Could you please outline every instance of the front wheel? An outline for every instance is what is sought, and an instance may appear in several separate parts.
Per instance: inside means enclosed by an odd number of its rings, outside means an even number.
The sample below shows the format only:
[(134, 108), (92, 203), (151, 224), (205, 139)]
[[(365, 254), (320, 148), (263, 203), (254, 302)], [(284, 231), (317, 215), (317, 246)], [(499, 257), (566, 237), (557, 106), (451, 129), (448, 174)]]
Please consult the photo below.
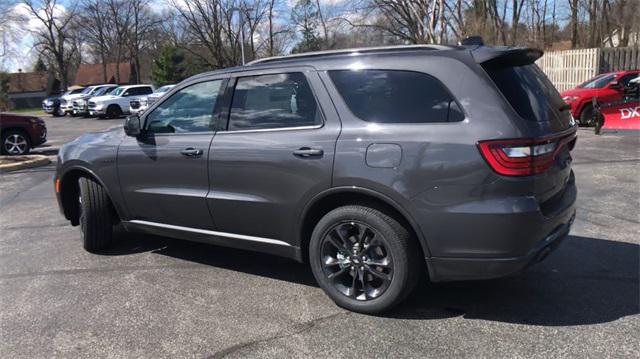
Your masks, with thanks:
[(117, 118), (121, 116), (122, 116), (122, 112), (121, 108), (117, 105), (111, 105), (107, 108), (106, 115), (109, 118)]
[(81, 177), (79, 180), (80, 194), (79, 198), (80, 218), (80, 224), (84, 248), (90, 252), (95, 252), (106, 248), (111, 244), (113, 235), (113, 220), (110, 200), (104, 188), (97, 182), (91, 178)]
[(66, 113), (60, 108), (58, 107), (54, 109), (53, 113), (52, 113), (54, 117), (60, 117), (65, 116)]
[(591, 104), (587, 104), (584, 108), (580, 114), (579, 118), (579, 122), (581, 126), (586, 126), (590, 127), (595, 125), (594, 117), (594, 109), (592, 105)]
[(326, 214), (317, 224), (312, 234), (309, 249), (310, 264), (314, 275), (322, 289), (339, 305), (350, 310), (363, 313), (377, 313), (388, 310), (399, 303), (412, 292), (421, 276), (420, 251), (414, 239), (406, 228), (395, 219), (376, 209), (355, 205), (337, 208)]

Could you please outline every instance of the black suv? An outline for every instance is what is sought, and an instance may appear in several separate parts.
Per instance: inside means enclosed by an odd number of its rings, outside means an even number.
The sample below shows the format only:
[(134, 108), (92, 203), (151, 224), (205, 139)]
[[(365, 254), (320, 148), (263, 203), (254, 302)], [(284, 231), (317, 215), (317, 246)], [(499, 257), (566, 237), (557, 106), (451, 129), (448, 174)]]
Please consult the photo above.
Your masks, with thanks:
[(543, 258), (567, 235), (575, 215), (576, 191), (570, 153), (576, 141), (576, 128), (563, 100), (534, 62), (542, 54), (539, 50), (477, 46), (407, 46), (321, 52), (259, 60), (245, 66), (204, 73), (183, 81), (141, 115), (127, 118), (125, 127), (84, 135), (60, 148), (55, 186), (62, 213), (74, 225), (81, 225), (85, 249), (98, 252), (112, 242), (112, 227), (120, 222), (127, 231), (148, 233), (270, 253), (309, 263), (320, 286), (337, 304), (355, 311), (371, 313), (384, 311), (408, 296), (424, 272), (434, 281), (494, 278), (514, 273)]

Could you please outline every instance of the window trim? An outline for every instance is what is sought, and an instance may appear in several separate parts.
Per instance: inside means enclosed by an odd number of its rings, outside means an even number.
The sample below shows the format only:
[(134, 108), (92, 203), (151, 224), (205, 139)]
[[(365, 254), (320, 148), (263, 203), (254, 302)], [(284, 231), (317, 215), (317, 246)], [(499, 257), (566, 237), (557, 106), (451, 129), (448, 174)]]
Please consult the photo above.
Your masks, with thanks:
[[(217, 134), (249, 133), (260, 132), (276, 132), (283, 131), (304, 130), (319, 129), (325, 126), (326, 118), (316, 94), (316, 89), (313, 88), (312, 82), (303, 70), (295, 70), (287, 71), (283, 69), (277, 69), (273, 72), (262, 72), (253, 74), (239, 73), (230, 80), (228, 87), (230, 90), (230, 94), (228, 94), (228, 101), (225, 101), (225, 107), (221, 117), (226, 115), (226, 121), (220, 126), (224, 129), (217, 130)], [(320, 123), (315, 125), (296, 126), (272, 128), (255, 129), (239, 130), (229, 130), (230, 118), (232, 105), (235, 94), (235, 89), (239, 79), (241, 78), (287, 74), (291, 74), (292, 73), (300, 73), (305, 79), (310, 89), (320, 115)]]
[[(438, 125), (464, 123), (467, 119), (467, 114), (464, 108), (446, 85), (438, 78), (428, 73), (422, 71), (398, 69), (378, 68), (369, 68), (356, 70), (352, 70), (347, 68), (342, 68), (338, 69), (334, 69), (326, 70), (326, 75), (333, 88), (342, 102), (345, 108), (353, 118), (368, 124), (374, 124), (382, 126), (387, 126), (391, 125), (395, 126), (410, 125)], [(444, 90), (450, 97), (452, 101), (456, 103), (463, 115), (463, 119), (459, 121), (447, 121), (425, 122), (378, 122), (368, 121), (361, 118), (354, 113), (340, 92), (331, 76), (331, 72), (347, 72), (350, 71), (362, 71), (360, 72), (373, 71), (398, 72), (412, 73), (426, 76), (435, 80)], [(447, 118), (449, 118), (449, 114), (447, 112)]]
[[(202, 79), (198, 81), (187, 83), (182, 86), (176, 86), (162, 96), (163, 100), (162, 101), (158, 101), (143, 115), (144, 125), (143, 127), (145, 135), (150, 136), (175, 136), (194, 135), (213, 134), (217, 132), (217, 128), (218, 118), (224, 109), (223, 107), (225, 92), (229, 84), (229, 77), (217, 77), (215, 78)], [(149, 130), (149, 125), (148, 118), (159, 106), (177, 93), (186, 88), (205, 82), (212, 82), (215, 81), (222, 81), (218, 93), (217, 98), (223, 100), (223, 101), (216, 100), (216, 103), (213, 107), (211, 115), (210, 127), (211, 131), (183, 132), (174, 133), (154, 132)]]

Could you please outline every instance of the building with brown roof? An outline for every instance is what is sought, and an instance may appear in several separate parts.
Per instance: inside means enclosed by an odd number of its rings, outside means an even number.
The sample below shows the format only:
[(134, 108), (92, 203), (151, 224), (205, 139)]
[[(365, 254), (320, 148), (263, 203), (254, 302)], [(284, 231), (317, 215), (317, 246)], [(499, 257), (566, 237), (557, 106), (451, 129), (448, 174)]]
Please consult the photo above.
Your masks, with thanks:
[[(102, 64), (80, 64), (78, 68), (74, 82), (74, 84), (85, 86), (95, 85), (107, 83), (116, 84), (131, 84), (131, 77), (132, 73), (130, 64), (126, 63), (122, 63), (118, 64), (114, 63), (108, 63), (104, 69)], [(118, 79), (118, 74), (119, 76), (119, 82)]]
[(21, 108), (40, 107), (43, 99), (53, 94), (57, 94), (60, 89), (60, 82), (47, 72), (23, 72), (19, 70), (19, 72), (9, 74), (9, 84), (8, 95), (9, 99), (15, 108)]

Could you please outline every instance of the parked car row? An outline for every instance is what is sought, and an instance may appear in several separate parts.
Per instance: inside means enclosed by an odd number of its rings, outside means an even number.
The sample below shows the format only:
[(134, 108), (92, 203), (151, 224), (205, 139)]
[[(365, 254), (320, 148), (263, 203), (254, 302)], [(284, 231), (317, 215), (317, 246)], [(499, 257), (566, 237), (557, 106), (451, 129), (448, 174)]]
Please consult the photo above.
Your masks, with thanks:
[(159, 88), (151, 94), (147, 96), (142, 98), (136, 99), (130, 101), (130, 114), (140, 114), (146, 110), (150, 106), (174, 87), (177, 85), (173, 84), (171, 85), (166, 85)]
[[(49, 97), (43, 101), (42, 107), (45, 112), (54, 116), (64, 116), (68, 114), (74, 116), (86, 116), (104, 118), (116, 118), (121, 116), (130, 114), (130, 101), (147, 101), (147, 95), (154, 95), (154, 86), (142, 84), (136, 85), (126, 85), (104, 84), (72, 89), (60, 96)], [(158, 94), (155, 98), (159, 98), (164, 92)]]

